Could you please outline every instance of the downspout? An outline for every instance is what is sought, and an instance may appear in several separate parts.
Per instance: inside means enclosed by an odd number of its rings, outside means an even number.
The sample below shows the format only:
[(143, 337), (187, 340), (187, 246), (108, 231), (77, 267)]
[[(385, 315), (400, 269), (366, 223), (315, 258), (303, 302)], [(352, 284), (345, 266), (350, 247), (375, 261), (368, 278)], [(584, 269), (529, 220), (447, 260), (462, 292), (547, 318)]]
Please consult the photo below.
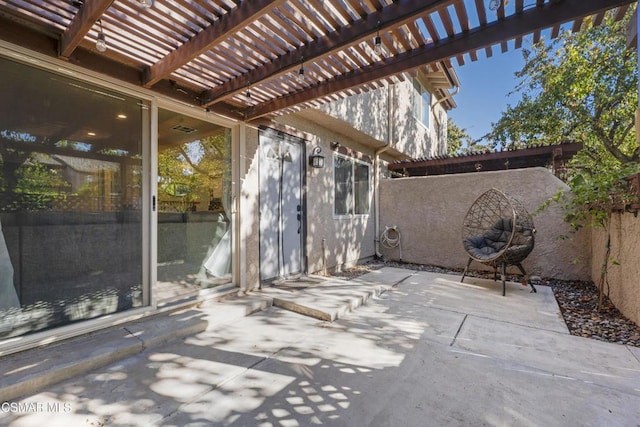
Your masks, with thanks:
[(375, 208), (374, 212), (375, 218), (374, 234), (375, 250), (375, 256), (378, 258), (382, 258), (380, 247), (380, 177), (381, 173), (380, 160), (380, 155), (391, 148), (393, 125), (393, 120), (392, 122), (394, 106), (395, 85), (388, 84), (387, 89), (387, 136), (385, 144), (374, 152), (374, 202)]
[[(446, 66), (443, 66), (443, 70), (447, 76), (448, 79), (452, 86), (454, 86), (454, 92), (449, 92), (444, 96), (436, 102), (431, 107), (433, 114), (433, 116), (437, 123), (438, 129), (440, 131), (442, 124), (440, 121), (439, 117), (436, 113), (435, 108), (440, 104), (452, 98), (459, 93), (460, 87), (458, 80), (453, 78), (448, 70)], [(445, 152), (441, 154), (446, 154)]]

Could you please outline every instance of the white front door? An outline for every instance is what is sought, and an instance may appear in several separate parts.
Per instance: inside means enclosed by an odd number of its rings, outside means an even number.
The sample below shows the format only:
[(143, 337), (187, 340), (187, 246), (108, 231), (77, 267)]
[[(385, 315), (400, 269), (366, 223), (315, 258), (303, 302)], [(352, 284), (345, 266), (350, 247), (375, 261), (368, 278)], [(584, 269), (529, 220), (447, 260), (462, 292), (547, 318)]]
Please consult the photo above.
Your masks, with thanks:
[(302, 193), (303, 161), (304, 157), (302, 140), (273, 131), (260, 131), (259, 182), (260, 186), (260, 281), (269, 281), (303, 273), (303, 256), (304, 214)]

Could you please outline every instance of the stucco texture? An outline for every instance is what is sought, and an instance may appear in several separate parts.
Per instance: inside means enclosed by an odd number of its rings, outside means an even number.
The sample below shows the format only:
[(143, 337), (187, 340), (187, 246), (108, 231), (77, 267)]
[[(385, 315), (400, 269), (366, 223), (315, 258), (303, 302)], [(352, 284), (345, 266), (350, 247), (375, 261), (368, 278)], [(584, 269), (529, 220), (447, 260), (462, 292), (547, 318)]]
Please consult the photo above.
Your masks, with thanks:
[(321, 273), (324, 269), (328, 271), (339, 270), (346, 266), (351, 266), (363, 259), (373, 257), (375, 253), (374, 241), (373, 188), (373, 164), (370, 170), (370, 214), (347, 217), (334, 217), (334, 200), (333, 153), (330, 142), (335, 141), (364, 155), (373, 157), (373, 149), (360, 144), (356, 141), (317, 124), (294, 116), (286, 116), (279, 119), (281, 123), (304, 132), (307, 140), (307, 156), (315, 146), (321, 147), (325, 160), (325, 167), (321, 169), (307, 168), (306, 177), (306, 243), (307, 265), (308, 273)]
[[(614, 305), (629, 319), (640, 325), (640, 264), (637, 259), (640, 252), (640, 218), (628, 213), (613, 213), (610, 226), (611, 234), (611, 251), (608, 270), (609, 296)], [(606, 232), (604, 228), (594, 228), (592, 232), (592, 246), (593, 250), (592, 267), (592, 276), (596, 285), (601, 275), (601, 267), (603, 263), (606, 251)]]
[[(505, 192), (519, 200), (534, 217), (536, 232), (535, 248), (522, 264), (529, 274), (558, 279), (589, 280), (591, 255), (589, 230), (583, 230), (575, 234), (564, 221), (562, 209), (555, 202), (539, 213), (535, 212), (544, 202), (561, 190), (568, 191), (568, 187), (544, 167), (503, 171), (393, 179), (386, 179), (381, 182), (381, 232), (388, 226), (397, 226), (401, 236), (402, 260), (406, 262), (435, 265), (451, 268), (463, 268), (466, 264), (468, 257), (462, 245), (462, 223), (469, 208), (478, 196), (492, 188)], [(382, 253), (387, 259), (400, 259), (400, 247), (390, 249), (382, 247)], [(471, 269), (483, 269), (482, 265), (474, 261)]]

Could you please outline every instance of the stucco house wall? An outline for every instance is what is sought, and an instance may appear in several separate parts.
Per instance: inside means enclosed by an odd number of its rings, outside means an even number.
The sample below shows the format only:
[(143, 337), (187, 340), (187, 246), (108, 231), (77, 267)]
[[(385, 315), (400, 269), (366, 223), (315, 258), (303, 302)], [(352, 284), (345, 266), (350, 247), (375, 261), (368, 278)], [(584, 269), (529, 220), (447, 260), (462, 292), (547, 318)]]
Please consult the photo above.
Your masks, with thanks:
[(341, 145), (349, 148), (373, 159), (373, 149), (318, 124), (294, 115), (280, 117), (279, 123), (304, 132), (307, 142), (307, 156), (315, 146), (321, 147), (325, 160), (325, 167), (321, 169), (307, 168), (306, 177), (307, 228), (306, 250), (308, 261), (307, 265), (309, 273), (321, 273), (325, 267), (329, 271), (353, 265), (364, 258), (372, 257), (375, 253), (374, 242), (373, 168), (373, 163), (370, 167), (370, 211), (368, 215), (359, 215), (348, 217), (335, 217), (334, 212), (334, 200), (333, 153), (330, 142), (339, 141)]
[[(307, 159), (315, 147), (320, 147), (325, 158), (325, 168), (319, 169), (307, 168), (305, 179), (306, 212), (307, 216), (305, 248), (306, 254), (306, 268), (308, 273), (338, 270), (375, 256), (375, 166), (374, 162), (376, 150), (390, 143), (382, 159), (388, 161), (397, 158), (418, 158), (437, 154), (446, 150), (446, 109), (431, 96), (430, 127), (424, 126), (412, 113), (413, 82), (408, 79), (399, 83), (349, 97), (291, 114), (280, 116), (267, 125), (306, 140)], [(239, 243), (245, 245), (244, 258), (241, 262), (241, 287), (249, 290), (260, 287), (259, 260), (259, 232), (258, 151), (259, 130), (247, 127), (245, 149), (241, 162), (241, 214), (241, 227)], [(333, 155), (336, 150), (348, 150), (351, 154), (359, 156), (370, 165), (369, 215), (334, 216), (334, 196)], [(443, 123), (444, 127), (437, 127), (434, 123)], [(331, 144), (338, 143), (339, 149)]]
[[(615, 307), (628, 318), (640, 326), (640, 264), (637, 259), (640, 252), (640, 218), (628, 213), (613, 213), (610, 226), (611, 248), (610, 260), (608, 268), (609, 296)], [(591, 273), (594, 283), (598, 283), (606, 251), (607, 234), (604, 228), (593, 228), (592, 233), (592, 248)]]
[[(496, 188), (511, 195), (521, 201), (532, 215), (540, 206), (560, 189), (568, 192), (568, 187), (545, 168), (531, 168), (505, 171), (392, 179), (384, 179), (381, 183), (381, 232), (387, 226), (397, 226), (401, 234), (402, 258), (405, 262), (436, 265), (451, 268), (464, 268), (468, 259), (462, 245), (462, 224), (469, 207), (480, 194), (492, 188)], [(558, 205), (553, 204), (533, 217), (537, 232), (535, 249), (523, 263), (527, 273), (544, 277), (564, 279), (589, 280), (591, 271), (590, 235), (587, 229), (575, 234), (563, 220), (563, 212)], [(382, 253), (387, 259), (400, 259), (399, 248), (389, 249), (383, 248)], [(474, 262), (471, 268), (480, 269), (483, 265)]]
[(446, 150), (446, 140), (447, 112), (435, 96), (431, 96), (431, 102), (429, 126), (425, 126), (414, 115), (412, 101), (414, 89), (410, 78), (396, 84), (352, 96), (319, 106), (316, 110), (329, 116), (343, 121), (359, 132), (383, 143), (391, 142), (394, 151), (398, 152), (402, 157), (421, 158), (443, 154)]

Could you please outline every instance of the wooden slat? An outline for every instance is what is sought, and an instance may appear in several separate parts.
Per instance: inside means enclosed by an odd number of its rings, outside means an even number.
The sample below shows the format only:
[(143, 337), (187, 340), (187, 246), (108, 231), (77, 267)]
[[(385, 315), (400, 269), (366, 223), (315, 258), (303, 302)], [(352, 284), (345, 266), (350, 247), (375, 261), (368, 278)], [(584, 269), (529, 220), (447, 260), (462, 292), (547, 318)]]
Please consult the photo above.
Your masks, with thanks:
[(328, 10), (326, 10), (323, 4), (316, 0), (306, 0), (303, 2), (309, 10), (309, 6), (312, 10), (309, 12), (312, 14), (317, 14), (321, 16), (327, 23), (332, 31), (336, 29), (341, 26)]
[(465, 32), (469, 30), (469, 21), (465, 6), (462, 0), (454, 2), (454, 5), (458, 21), (459, 21), (460, 25), (462, 31)]
[(533, 42), (534, 44), (539, 42), (541, 38), (541, 32), (542, 31), (538, 30), (533, 33)]
[(629, 4), (625, 4), (618, 7), (615, 12), (614, 19), (616, 21), (618, 21), (622, 19), (625, 15), (630, 6)]
[(457, 55), (456, 57), (457, 63), (458, 61), (459, 66), (463, 66), (465, 63), (464, 56), (462, 55)]
[(311, 39), (323, 36), (323, 34), (321, 30), (315, 26), (297, 11), (289, 6), (291, 5), (286, 4), (278, 8), (281, 14), (309, 35)]
[(423, 19), (426, 27), (432, 40), (430, 41), (434, 42), (438, 42), (440, 38), (434, 23), (430, 16), (425, 16)]
[(497, 16), (499, 20), (501, 20), (505, 18), (505, 8), (504, 1), (505, 0), (501, 1), (499, 6), (496, 12), (497, 12)]
[(478, 60), (477, 51), (473, 50), (474, 51), (470, 51), (469, 54), (471, 61), (474, 62)]
[(487, 58), (488, 58), (492, 57), (493, 53), (493, 50), (491, 46), (489, 46), (485, 48), (485, 53)]
[(605, 12), (600, 12), (593, 17), (592, 20), (594, 26), (597, 26), (601, 25), (605, 15)]
[(479, 24), (481, 26), (483, 26), (487, 24), (487, 19), (486, 12), (484, 4), (485, 0), (475, 0), (476, 7), (476, 11), (478, 16)]
[(143, 85), (148, 88), (178, 68), (221, 42), (230, 35), (284, 2), (286, 0), (254, 0), (244, 2), (232, 13), (225, 15), (214, 25), (208, 27), (145, 71)]
[(517, 37), (515, 40), (515, 49), (520, 49), (522, 46), (523, 41), (523, 37)]
[(361, 6), (359, 1), (355, 0), (345, 0), (345, 3), (350, 6), (350, 7), (361, 19), (365, 18), (367, 14), (362, 6)]
[(557, 3), (552, 3), (511, 16), (471, 32), (464, 36), (445, 39), (433, 46), (426, 45), (385, 60), (374, 67), (363, 68), (352, 73), (313, 86), (306, 90), (285, 96), (272, 101), (267, 105), (257, 106), (252, 113), (247, 115), (248, 120), (269, 114), (274, 111), (300, 104), (316, 98), (375, 81), (430, 63), (457, 56), (474, 49), (478, 49), (549, 27), (567, 22), (576, 16), (583, 16), (610, 8), (618, 0), (565, 0)]
[(454, 34), (454, 28), (447, 8), (441, 8), (438, 10), (438, 14), (441, 20), (446, 32), (449, 37), (452, 37)]
[(561, 26), (560, 25), (556, 25), (552, 28), (551, 33), (551, 39), (554, 39), (558, 37), (559, 35), (560, 30)]
[(60, 57), (68, 58), (82, 41), (88, 32), (109, 7), (113, 0), (92, 0), (84, 3), (80, 8), (72, 21), (62, 35), (59, 50)]
[(271, 48), (270, 49), (276, 56), (280, 56), (295, 47), (290, 42), (282, 38), (280, 34), (271, 32), (266, 26), (261, 25), (261, 21), (257, 21), (246, 27), (246, 33), (250, 33), (254, 35), (258, 38), (265, 41)]
[[(363, 39), (368, 39), (375, 35), (377, 28), (377, 22), (381, 21), (381, 31), (411, 22), (422, 14), (432, 12), (450, 3), (454, 0), (431, 0), (427, 2), (418, 2), (407, 0), (401, 0), (380, 11), (369, 14), (365, 20), (354, 22), (351, 26), (341, 28), (330, 35), (319, 38), (306, 44), (303, 50), (304, 57), (310, 61), (322, 56), (332, 54)], [(214, 88), (210, 93), (212, 97), (212, 102), (223, 100), (245, 86), (247, 81), (259, 81), (285, 73), (296, 67), (300, 54), (290, 52), (236, 79), (230, 81), (219, 87)], [(362, 58), (369, 58), (369, 54), (364, 54)]]
[[(273, 19), (276, 24), (281, 26), (282, 28), (286, 28), (292, 35), (295, 34), (299, 38), (301, 42), (306, 43), (314, 39), (311, 36), (296, 24), (280, 13), (281, 12), (277, 9), (267, 17)], [(263, 21), (268, 21), (268, 18)]]
[(408, 38), (402, 29), (403, 28), (397, 28), (393, 30), (392, 29), (391, 33), (395, 41), (401, 46), (402, 46), (402, 51), (406, 51), (412, 49), (412, 47)]
[(508, 45), (506, 41), (502, 41), (500, 44), (502, 53), (506, 53), (508, 50)]
[(518, 13), (522, 12), (523, 10), (524, 4), (524, 0), (516, 0), (515, 3), (515, 12)]
[(574, 21), (572, 28), (572, 32), (576, 33), (576, 32), (580, 31), (581, 28), (584, 20), (583, 20), (582, 16)]
[(415, 22), (411, 22), (407, 24), (407, 26), (412, 36), (412, 42), (416, 47), (420, 46), (424, 44), (424, 39)]

